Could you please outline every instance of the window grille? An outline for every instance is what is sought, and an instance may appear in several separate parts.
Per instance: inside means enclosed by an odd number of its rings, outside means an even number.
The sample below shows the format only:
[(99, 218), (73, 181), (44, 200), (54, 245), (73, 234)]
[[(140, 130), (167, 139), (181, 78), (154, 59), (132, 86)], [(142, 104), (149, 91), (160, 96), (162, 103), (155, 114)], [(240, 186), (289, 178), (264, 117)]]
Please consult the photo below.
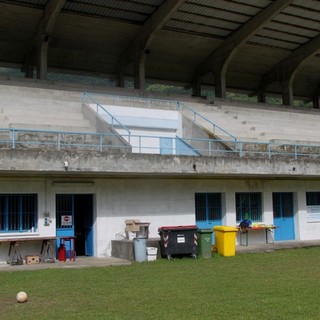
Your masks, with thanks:
[(56, 195), (56, 226), (58, 229), (62, 228), (72, 228), (72, 225), (62, 225), (62, 216), (72, 216), (73, 218), (74, 206), (74, 195), (72, 194), (60, 194)]
[(261, 193), (236, 193), (236, 218), (237, 222), (239, 222), (244, 219), (248, 218), (252, 221), (262, 221), (262, 210)]
[(293, 194), (284, 192), (285, 193), (273, 193), (273, 214), (275, 218), (292, 217), (293, 211)]
[(37, 194), (18, 194), (14, 195), (8, 194), (0, 194), (0, 232), (24, 232), (38, 229), (37, 228), (37, 221), (38, 217), (37, 212)]
[(207, 221), (220, 220), (222, 219), (221, 200), (221, 193), (196, 193), (195, 196), (195, 205), (196, 217), (196, 221)]
[(306, 192), (306, 205), (309, 206), (319, 206), (320, 204), (320, 192)]

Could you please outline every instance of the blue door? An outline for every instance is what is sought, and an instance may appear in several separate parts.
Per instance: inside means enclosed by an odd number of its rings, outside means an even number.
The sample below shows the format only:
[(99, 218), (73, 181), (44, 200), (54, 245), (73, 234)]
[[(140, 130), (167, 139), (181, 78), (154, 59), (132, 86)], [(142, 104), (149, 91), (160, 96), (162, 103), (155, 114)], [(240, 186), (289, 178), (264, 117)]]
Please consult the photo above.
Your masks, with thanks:
[[(213, 227), (222, 225), (222, 208), (221, 193), (195, 193), (195, 206), (196, 224), (199, 229), (208, 229), (213, 230)], [(212, 238), (212, 242), (214, 245), (214, 235)]]
[[(77, 256), (85, 255), (90, 256), (94, 255), (93, 246), (93, 194), (58, 194), (56, 197), (56, 233), (57, 237), (75, 237), (74, 243)], [(66, 250), (70, 250), (69, 245), (69, 241), (66, 244)], [(59, 241), (57, 241), (57, 246), (59, 246)]]
[[(69, 237), (75, 237), (74, 220), (74, 199), (73, 195), (57, 194), (56, 197), (56, 235), (58, 238)], [(67, 252), (72, 249), (70, 247), (70, 242), (66, 242), (66, 248)], [(59, 239), (56, 243), (56, 252), (58, 252), (58, 248), (60, 244)]]
[(273, 193), (273, 206), (274, 224), (280, 228), (275, 229), (275, 241), (295, 240), (294, 223), (294, 216), (293, 197), (293, 193), (286, 192), (282, 193)]
[(161, 137), (160, 140), (160, 154), (164, 155), (169, 154), (173, 154), (173, 145), (172, 138)]
[(84, 252), (86, 256), (92, 256), (94, 255), (93, 246), (93, 195), (85, 195), (86, 204), (85, 205), (85, 210), (83, 211), (84, 231), (84, 246), (85, 252)]

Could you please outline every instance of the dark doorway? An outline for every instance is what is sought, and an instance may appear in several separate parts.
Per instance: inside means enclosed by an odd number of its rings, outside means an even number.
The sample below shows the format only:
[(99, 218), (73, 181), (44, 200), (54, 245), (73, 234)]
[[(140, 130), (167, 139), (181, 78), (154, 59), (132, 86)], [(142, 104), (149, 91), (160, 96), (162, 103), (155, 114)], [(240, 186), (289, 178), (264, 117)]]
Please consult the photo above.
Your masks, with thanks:
[(89, 194), (75, 194), (74, 197), (74, 209), (75, 231), (77, 254), (78, 256), (85, 255), (93, 255), (93, 251), (92, 244), (93, 246), (92, 231), (92, 227), (93, 221), (92, 217), (93, 213), (93, 196)]

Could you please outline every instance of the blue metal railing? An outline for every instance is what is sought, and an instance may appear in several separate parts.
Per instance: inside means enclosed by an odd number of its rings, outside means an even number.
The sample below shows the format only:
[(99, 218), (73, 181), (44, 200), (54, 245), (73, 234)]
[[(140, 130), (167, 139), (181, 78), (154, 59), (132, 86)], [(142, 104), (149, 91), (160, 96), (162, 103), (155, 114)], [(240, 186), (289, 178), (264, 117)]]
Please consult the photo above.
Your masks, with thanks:
[(92, 101), (96, 106), (96, 108), (95, 112), (99, 115), (107, 115), (110, 117), (111, 127), (113, 131), (114, 129), (115, 122), (116, 123), (123, 129), (128, 133), (128, 142), (130, 142), (130, 137), (131, 133), (129, 129), (124, 125), (115, 117), (109, 112), (98, 102), (89, 94), (85, 92), (84, 91), (82, 98), (82, 102), (85, 103), (86, 103), (86, 99), (88, 99)]
[(134, 102), (141, 107), (140, 101), (143, 105), (143, 106), (148, 108), (152, 108), (152, 104), (154, 104), (154, 107), (159, 109), (162, 106), (169, 107), (170, 110), (174, 110), (178, 111), (183, 110), (187, 110), (192, 113), (194, 123), (197, 123), (197, 118), (200, 118), (210, 125), (208, 126), (211, 127), (212, 133), (219, 135), (219, 131), (220, 132), (227, 136), (231, 138), (232, 141), (237, 141), (237, 138), (225, 129), (210, 120), (191, 108), (184, 103), (174, 100), (169, 100), (148, 98), (140, 97), (128, 96), (124, 96), (109, 94), (103, 94), (93, 93), (95, 94), (84, 93), (84, 97), (87, 96), (95, 103), (97, 103), (95, 99), (90, 96), (95, 95), (93, 96), (108, 97), (113, 99), (113, 103), (120, 105), (126, 102)]
[[(124, 139), (131, 139), (130, 146), (124, 143), (120, 144), (119, 135), (115, 133), (71, 132), (8, 128), (0, 128), (0, 149), (8, 148), (12, 149), (25, 148), (50, 148), (58, 151), (79, 149), (88, 151), (109, 152), (125, 152), (145, 154), (149, 153), (160, 154), (160, 141), (163, 137), (159, 136), (126, 134), (122, 135)], [(196, 154), (209, 157), (218, 156), (259, 157), (270, 158), (274, 156), (285, 156), (292, 157), (296, 159), (303, 157), (320, 158), (320, 144), (306, 144), (266, 142), (236, 141), (213, 139), (201, 139), (172, 137), (172, 147), (171, 154), (176, 154), (178, 150), (177, 144), (182, 141), (187, 145), (192, 147)], [(187, 156), (190, 155), (190, 150), (183, 155)], [(226, 148), (227, 144), (231, 148)]]
[(178, 102), (179, 108), (181, 110), (186, 109), (193, 113), (193, 120), (196, 124), (197, 120), (197, 116), (198, 117), (202, 119), (209, 124), (212, 128), (212, 133), (215, 134), (216, 134), (216, 130), (219, 130), (226, 135), (232, 139), (232, 141), (237, 141), (237, 138), (226, 130), (216, 124), (202, 115), (185, 104), (181, 102)]

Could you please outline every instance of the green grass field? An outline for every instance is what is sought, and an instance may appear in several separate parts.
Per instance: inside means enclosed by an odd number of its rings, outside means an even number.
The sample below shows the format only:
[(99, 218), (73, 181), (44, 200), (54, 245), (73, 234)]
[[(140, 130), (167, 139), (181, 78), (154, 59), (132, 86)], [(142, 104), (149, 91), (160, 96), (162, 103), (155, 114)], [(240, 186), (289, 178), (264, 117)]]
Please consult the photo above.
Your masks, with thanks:
[[(53, 269), (29, 271), (0, 272), (0, 319), (141, 319), (268, 319), (319, 319), (320, 275), (320, 248), (309, 248), (277, 251), (272, 253), (240, 254), (233, 257), (224, 257), (215, 255), (210, 259), (194, 259), (186, 258), (169, 261), (164, 259), (153, 262), (135, 263), (130, 266), (76, 269)], [(16, 303), (16, 293), (23, 290), (27, 292), (29, 300), (23, 304)]]

